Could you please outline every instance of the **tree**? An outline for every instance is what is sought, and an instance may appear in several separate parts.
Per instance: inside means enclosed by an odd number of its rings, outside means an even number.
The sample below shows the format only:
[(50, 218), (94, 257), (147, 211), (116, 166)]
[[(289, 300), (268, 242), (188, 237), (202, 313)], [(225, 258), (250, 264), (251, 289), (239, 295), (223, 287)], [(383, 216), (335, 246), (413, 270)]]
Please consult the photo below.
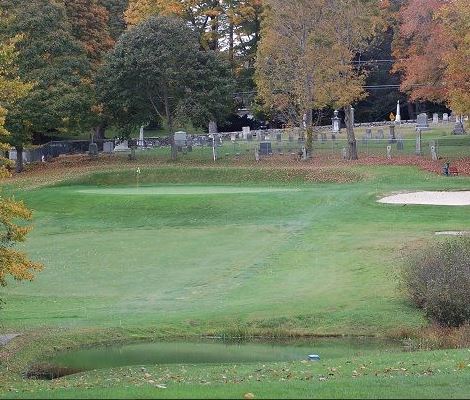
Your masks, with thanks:
[(110, 35), (108, 26), (109, 16), (108, 10), (105, 7), (98, 4), (97, 0), (64, 0), (68, 21), (71, 25), (71, 33), (82, 45), (85, 50), (88, 57), (91, 61), (93, 66), (100, 65), (103, 55), (113, 47), (114, 41)]
[(90, 83), (89, 87), (92, 104), (90, 109), (89, 122), (93, 127), (93, 134), (96, 139), (104, 139), (107, 123), (107, 118), (103, 115), (101, 105), (97, 103), (95, 89), (95, 84), (96, 72), (101, 64), (105, 53), (113, 47), (115, 42), (110, 33), (109, 20), (109, 14), (107, 9), (98, 3), (98, 0), (66, 0), (65, 4), (67, 15), (67, 19), (71, 26), (71, 33), (83, 48), (91, 67)]
[(393, 45), (393, 54), (395, 61), (393, 71), (402, 74), (401, 90), (409, 95), (412, 101), (426, 100), (434, 102), (445, 102), (447, 95), (447, 90), (444, 84), (444, 75), (446, 67), (445, 56), (449, 49), (450, 43), (444, 32), (442, 24), (436, 18), (437, 13), (446, 2), (443, 0), (409, 0), (401, 6), (398, 15), (398, 24)]
[(20, 33), (26, 38), (16, 44), (18, 55), (18, 74), (22, 80), (36, 83), (25, 97), (20, 99), (12, 105), (6, 119), (6, 125), (11, 133), (10, 143), (16, 147), (18, 152), (17, 163), (17, 171), (22, 171), (22, 156), (23, 146), (30, 140), (33, 133), (64, 132), (78, 130), (90, 124), (93, 93), (91, 86), (91, 66), (80, 43), (72, 36), (64, 5), (54, 0), (31, 0), (26, 8), (21, 0), (5, 0), (2, 4), (5, 17), (0, 24), (0, 41)]
[(452, 0), (444, 5), (438, 14), (438, 20), (442, 22), (442, 28), (447, 39), (450, 43), (448, 50), (444, 57), (446, 64), (446, 69), (444, 75), (444, 81), (447, 88), (447, 94), (446, 103), (453, 111), (459, 114), (466, 114), (470, 113), (470, 8), (466, 0)]
[(263, 10), (263, 0), (130, 0), (128, 9), (125, 14), (127, 23), (133, 26), (153, 15), (177, 16), (183, 19), (197, 34), (202, 48), (206, 50), (212, 50), (222, 53), (230, 62), (233, 74), (237, 79), (238, 90), (252, 90), (254, 86), (252, 79), (253, 78), (254, 64), (257, 48), (260, 37), (261, 21)]
[(126, 22), (124, 18), (124, 13), (128, 6), (128, 0), (98, 0), (99, 4), (107, 9), (109, 17), (108, 22), (108, 28), (112, 38), (115, 42), (126, 29)]
[[(362, 0), (316, 0), (312, 1), (297, 0), (286, 3), (280, 0), (268, 0), (269, 9), (262, 28), (262, 37), (258, 51), (255, 76), (259, 94), (266, 107), (282, 113), (286, 122), (298, 126), (305, 122), (307, 135), (307, 148), (310, 153), (313, 145), (313, 109), (321, 109), (327, 106), (344, 107), (347, 114), (346, 122), (350, 121), (350, 105), (364, 95), (362, 87), (365, 78), (352, 66), (351, 61), (374, 31), (375, 25), (372, 19), (378, 12), (372, 1)], [(357, 158), (354, 134), (351, 123), (348, 127), (348, 140), (350, 144), (350, 158)]]
[[(115, 48), (110, 54), (100, 75), (100, 84), (99, 88), (106, 110), (114, 116), (116, 122), (123, 127), (131, 125), (138, 126), (157, 117), (165, 121), (172, 135), (176, 125), (182, 125), (184, 119), (198, 126), (202, 126), (204, 118), (219, 118), (230, 110), (232, 92), (233, 88), (228, 65), (218, 58), (214, 52), (201, 52), (196, 34), (180, 19), (162, 16), (149, 18), (121, 36)], [(172, 159), (176, 158), (176, 147), (172, 145)]]
[[(24, 241), (31, 227), (21, 226), (16, 223), (17, 219), (31, 220), (31, 213), (22, 202), (18, 202), (13, 199), (4, 198), (0, 192), (0, 285), (4, 287), (7, 283), (6, 277), (10, 276), (17, 280), (32, 280), (34, 271), (42, 270), (42, 266), (29, 260), (25, 254), (17, 251), (12, 247), (17, 243)], [(9, 134), (4, 127), (4, 120), (9, 106), (27, 93), (32, 88), (32, 84), (21, 82), (17, 74), (15, 45), (22, 37), (16, 37), (11, 40), (0, 45), (0, 139)], [(8, 171), (5, 167), (7, 161), (0, 157), (0, 180), (9, 175)], [(3, 145), (0, 140), (0, 150)]]

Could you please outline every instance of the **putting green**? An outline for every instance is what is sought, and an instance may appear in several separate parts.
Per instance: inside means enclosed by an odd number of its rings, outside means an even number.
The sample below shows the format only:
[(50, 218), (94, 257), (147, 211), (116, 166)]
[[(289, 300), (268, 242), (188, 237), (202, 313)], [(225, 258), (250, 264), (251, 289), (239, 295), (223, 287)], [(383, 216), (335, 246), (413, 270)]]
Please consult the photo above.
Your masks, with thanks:
[(132, 188), (98, 188), (77, 190), (80, 193), (98, 195), (155, 195), (159, 196), (164, 195), (199, 195), (222, 194), (238, 194), (261, 193), (288, 192), (294, 192), (300, 189), (267, 187), (244, 187), (222, 186), (182, 186), (175, 185), (171, 186), (136, 187)]

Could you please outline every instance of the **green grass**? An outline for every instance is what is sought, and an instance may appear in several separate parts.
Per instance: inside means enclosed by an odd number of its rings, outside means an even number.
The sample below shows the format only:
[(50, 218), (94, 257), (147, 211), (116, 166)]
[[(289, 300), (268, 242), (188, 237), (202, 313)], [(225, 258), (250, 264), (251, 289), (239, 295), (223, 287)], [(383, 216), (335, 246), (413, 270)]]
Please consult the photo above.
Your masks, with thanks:
[[(11, 398), (242, 398), (247, 393), (252, 393), (258, 398), (467, 398), (470, 384), (470, 353), (466, 350), (452, 350), (414, 353), (390, 352), (383, 351), (335, 358), (317, 363), (299, 362), (204, 365), (148, 365), (143, 372), (140, 367), (129, 367), (87, 372), (52, 382), (31, 381), (10, 383), (4, 397)], [(166, 389), (160, 388), (155, 385), (163, 385)]]
[[(386, 335), (401, 329), (415, 329), (427, 323), (421, 313), (411, 306), (397, 288), (396, 271), (404, 254), (424, 240), (433, 240), (435, 231), (468, 230), (470, 226), (468, 207), (378, 205), (376, 198), (400, 190), (470, 189), (470, 179), (463, 177), (447, 178), (405, 167), (384, 166), (371, 168), (358, 167), (347, 172), (357, 182), (341, 184), (309, 182), (304, 172), (259, 169), (213, 168), (166, 168), (142, 171), (139, 183), (148, 193), (136, 195), (137, 185), (135, 171), (100, 173), (58, 185), (31, 190), (15, 190), (15, 195), (33, 209), (35, 227), (24, 247), (32, 259), (45, 263), (46, 267), (32, 283), (10, 282), (0, 293), (8, 302), (0, 314), (4, 331), (49, 329), (83, 332), (87, 329), (125, 330), (124, 339), (139, 331), (144, 338), (154, 331), (160, 336), (214, 334), (241, 335), (291, 335), (304, 334)], [(239, 397), (248, 391), (267, 397), (405, 397), (409, 389), (417, 397), (464, 397), (469, 386), (468, 368), (454, 374), (456, 361), (462, 359), (468, 364), (468, 351), (406, 355), (408, 369), (414, 369), (412, 359), (418, 359), (417, 373), (354, 377), (349, 374), (322, 382), (315, 371), (314, 387), (298, 377), (288, 384), (277, 376), (261, 381), (224, 384), (213, 378), (209, 386), (201, 385), (200, 376), (220, 375), (220, 367), (190, 367), (195, 380), (190, 385), (178, 382), (162, 392), (145, 386), (126, 385), (105, 376), (123, 373), (114, 370), (87, 374), (91, 379), (103, 379), (86, 390), (79, 385), (79, 377), (65, 379), (66, 384), (29, 383), (9, 377), (6, 384), (33, 390), (32, 397), (47, 394), (36, 391), (55, 389), (47, 397)], [(403, 360), (403, 353), (388, 355), (378, 353), (370, 359), (381, 366)], [(420, 370), (432, 362), (438, 369), (448, 368), (449, 372), (425, 375)], [(158, 195), (159, 191), (168, 191), (171, 183), (186, 193)], [(247, 378), (253, 371), (250, 365), (240, 365)], [(86, 339), (63, 342), (75, 347)], [(46, 338), (40, 351), (51, 351)], [(200, 193), (207, 186), (216, 189), (205, 195)], [(24, 363), (34, 354), (25, 349)], [(226, 186), (233, 193), (218, 193)], [(271, 191), (276, 188), (296, 190)], [(90, 333), (86, 340), (95, 341)]]

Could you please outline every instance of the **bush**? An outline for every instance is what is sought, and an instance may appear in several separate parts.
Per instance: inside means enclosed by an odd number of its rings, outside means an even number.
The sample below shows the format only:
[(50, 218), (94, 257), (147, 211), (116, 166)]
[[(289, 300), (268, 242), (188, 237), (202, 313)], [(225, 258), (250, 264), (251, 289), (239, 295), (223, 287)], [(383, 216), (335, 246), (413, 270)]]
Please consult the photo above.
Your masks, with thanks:
[(470, 322), (470, 238), (465, 237), (461, 238), (455, 238), (432, 244), (411, 255), (402, 269), (402, 278), (404, 286), (412, 301), (419, 307), (423, 309), (428, 317), (440, 324), (451, 327), (458, 327)]

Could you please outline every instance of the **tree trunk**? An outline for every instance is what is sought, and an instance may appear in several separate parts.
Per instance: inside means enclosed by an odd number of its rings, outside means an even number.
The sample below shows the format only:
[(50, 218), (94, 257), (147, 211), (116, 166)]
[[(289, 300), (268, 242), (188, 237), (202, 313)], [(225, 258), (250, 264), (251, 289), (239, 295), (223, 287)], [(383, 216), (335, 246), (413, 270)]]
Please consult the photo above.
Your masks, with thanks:
[(93, 128), (94, 134), (94, 139), (98, 140), (102, 140), (105, 139), (106, 125), (107, 124), (101, 123), (100, 124), (96, 126)]
[(177, 150), (176, 145), (174, 139), (173, 125), (173, 121), (172, 114), (170, 109), (169, 100), (168, 94), (166, 88), (164, 91), (164, 96), (165, 112), (168, 124), (168, 126), (170, 133), (171, 153), (171, 157), (172, 161), (176, 161), (177, 159)]
[(409, 116), (408, 118), (409, 120), (413, 120), (416, 119), (415, 116), (413, 104), (409, 101), (408, 100), (407, 107)]
[(306, 114), (307, 115), (306, 122), (306, 144), (307, 154), (309, 158), (312, 154), (313, 150), (313, 110), (309, 109)]
[(229, 26), (229, 60), (231, 67), (232, 73), (234, 70), (235, 65), (234, 62), (234, 26), (233, 21), (230, 21)]
[(17, 173), (21, 173), (24, 169), (23, 160), (23, 146), (15, 146), (17, 154), (16, 162), (15, 166), (17, 167), (15, 169)]
[(352, 109), (351, 105), (347, 105), (349, 106), (344, 107), (345, 117), (345, 123), (347, 132), (348, 146), (348, 160), (358, 160), (357, 148), (357, 144), (355, 136), (353, 123), (352, 118)]

